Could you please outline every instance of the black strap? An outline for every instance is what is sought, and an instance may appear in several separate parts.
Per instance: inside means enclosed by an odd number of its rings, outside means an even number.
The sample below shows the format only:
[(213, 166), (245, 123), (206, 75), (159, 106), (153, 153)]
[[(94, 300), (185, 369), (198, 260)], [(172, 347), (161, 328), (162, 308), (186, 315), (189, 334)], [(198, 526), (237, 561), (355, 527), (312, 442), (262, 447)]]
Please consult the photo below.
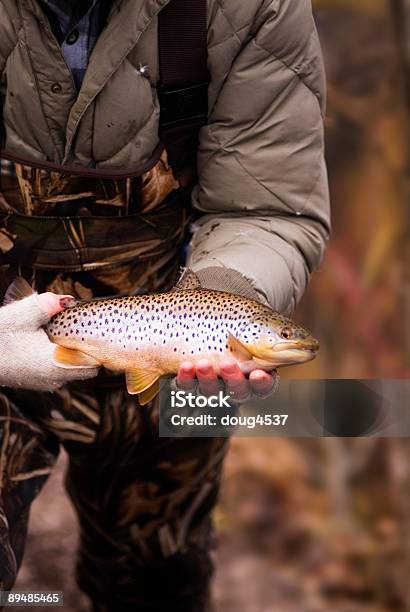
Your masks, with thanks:
[(189, 167), (195, 166), (199, 129), (207, 122), (208, 106), (208, 87), (210, 78), (207, 66), (207, 0), (171, 0), (159, 15), (159, 39), (160, 81), (159, 96), (161, 108), (160, 135), (168, 154), (168, 158), (175, 175), (179, 176)]

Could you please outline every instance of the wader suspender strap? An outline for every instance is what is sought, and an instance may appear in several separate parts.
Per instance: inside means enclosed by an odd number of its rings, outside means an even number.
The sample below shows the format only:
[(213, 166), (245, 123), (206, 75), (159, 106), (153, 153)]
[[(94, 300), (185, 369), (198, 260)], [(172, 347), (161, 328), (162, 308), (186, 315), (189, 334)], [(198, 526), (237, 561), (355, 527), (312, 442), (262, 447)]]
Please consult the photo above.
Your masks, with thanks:
[(176, 176), (180, 176), (189, 166), (195, 166), (199, 129), (207, 122), (208, 104), (207, 94), (210, 77), (207, 66), (207, 0), (171, 0), (159, 15), (159, 45), (160, 79), (159, 97), (161, 106), (160, 135), (167, 151), (170, 164)]

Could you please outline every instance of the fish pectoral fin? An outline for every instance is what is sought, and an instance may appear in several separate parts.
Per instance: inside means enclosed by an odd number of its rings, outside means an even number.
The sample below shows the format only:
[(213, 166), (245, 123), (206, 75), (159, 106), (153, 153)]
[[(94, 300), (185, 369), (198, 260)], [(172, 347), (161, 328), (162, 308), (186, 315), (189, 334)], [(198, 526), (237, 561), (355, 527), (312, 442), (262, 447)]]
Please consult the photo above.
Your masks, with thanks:
[(138, 394), (138, 399), (140, 406), (144, 406), (151, 402), (158, 394), (160, 390), (159, 380), (157, 380), (153, 385), (143, 392)]
[(181, 276), (174, 288), (173, 287), (172, 291), (189, 291), (200, 289), (202, 288), (200, 281), (196, 274), (189, 268), (184, 268)]
[(229, 352), (231, 353), (231, 355), (240, 361), (247, 361), (252, 358), (252, 354), (248, 350), (245, 345), (244, 345), (236, 338), (233, 335), (229, 334), (227, 343)]
[(61, 346), (56, 346), (54, 353), (54, 360), (56, 364), (61, 367), (72, 368), (81, 368), (97, 366), (101, 365), (97, 360), (90, 356), (80, 351), (73, 349), (66, 348)]
[(4, 296), (3, 305), (6, 305), (16, 301), (18, 301), (35, 293), (34, 291), (27, 281), (22, 277), (17, 277), (9, 286)]
[[(126, 381), (128, 393), (132, 395), (140, 395), (149, 396), (152, 387), (157, 384), (160, 377), (160, 374), (156, 371), (134, 368), (134, 369), (126, 371)], [(144, 403), (148, 403), (149, 400)]]

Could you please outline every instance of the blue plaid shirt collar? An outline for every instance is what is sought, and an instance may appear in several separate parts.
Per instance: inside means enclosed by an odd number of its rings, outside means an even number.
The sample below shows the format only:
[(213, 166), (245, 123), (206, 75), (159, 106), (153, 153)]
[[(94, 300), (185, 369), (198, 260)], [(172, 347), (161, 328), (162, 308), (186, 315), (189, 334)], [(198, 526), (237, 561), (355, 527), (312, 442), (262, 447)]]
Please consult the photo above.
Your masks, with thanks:
[(74, 3), (67, 0), (40, 0), (40, 4), (51, 13), (54, 19), (54, 31), (60, 43), (62, 53), (73, 76), (78, 91), (81, 87), (91, 54), (102, 28), (101, 9), (102, 0), (92, 0)]

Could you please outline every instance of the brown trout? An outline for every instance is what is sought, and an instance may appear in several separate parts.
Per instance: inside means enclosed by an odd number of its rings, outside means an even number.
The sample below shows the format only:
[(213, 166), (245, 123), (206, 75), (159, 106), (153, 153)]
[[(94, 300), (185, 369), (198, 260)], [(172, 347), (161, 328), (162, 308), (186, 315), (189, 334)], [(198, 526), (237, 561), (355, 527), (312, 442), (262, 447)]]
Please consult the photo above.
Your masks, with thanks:
[(311, 361), (316, 355), (320, 344), (304, 328), (266, 306), (241, 296), (202, 288), (195, 274), (187, 270), (175, 289), (171, 292), (127, 297), (97, 299), (72, 306), (53, 317), (45, 329), (51, 341), (57, 345), (54, 356), (56, 364), (63, 367), (82, 367), (101, 365), (111, 370), (125, 372), (128, 392), (138, 394), (140, 403), (145, 404), (157, 394), (159, 377), (166, 375), (174, 375), (185, 360), (195, 363), (204, 358), (211, 360), (217, 374), (222, 359), (230, 356), (235, 359), (244, 373), (248, 374), (255, 369), (271, 370), (279, 367)]

